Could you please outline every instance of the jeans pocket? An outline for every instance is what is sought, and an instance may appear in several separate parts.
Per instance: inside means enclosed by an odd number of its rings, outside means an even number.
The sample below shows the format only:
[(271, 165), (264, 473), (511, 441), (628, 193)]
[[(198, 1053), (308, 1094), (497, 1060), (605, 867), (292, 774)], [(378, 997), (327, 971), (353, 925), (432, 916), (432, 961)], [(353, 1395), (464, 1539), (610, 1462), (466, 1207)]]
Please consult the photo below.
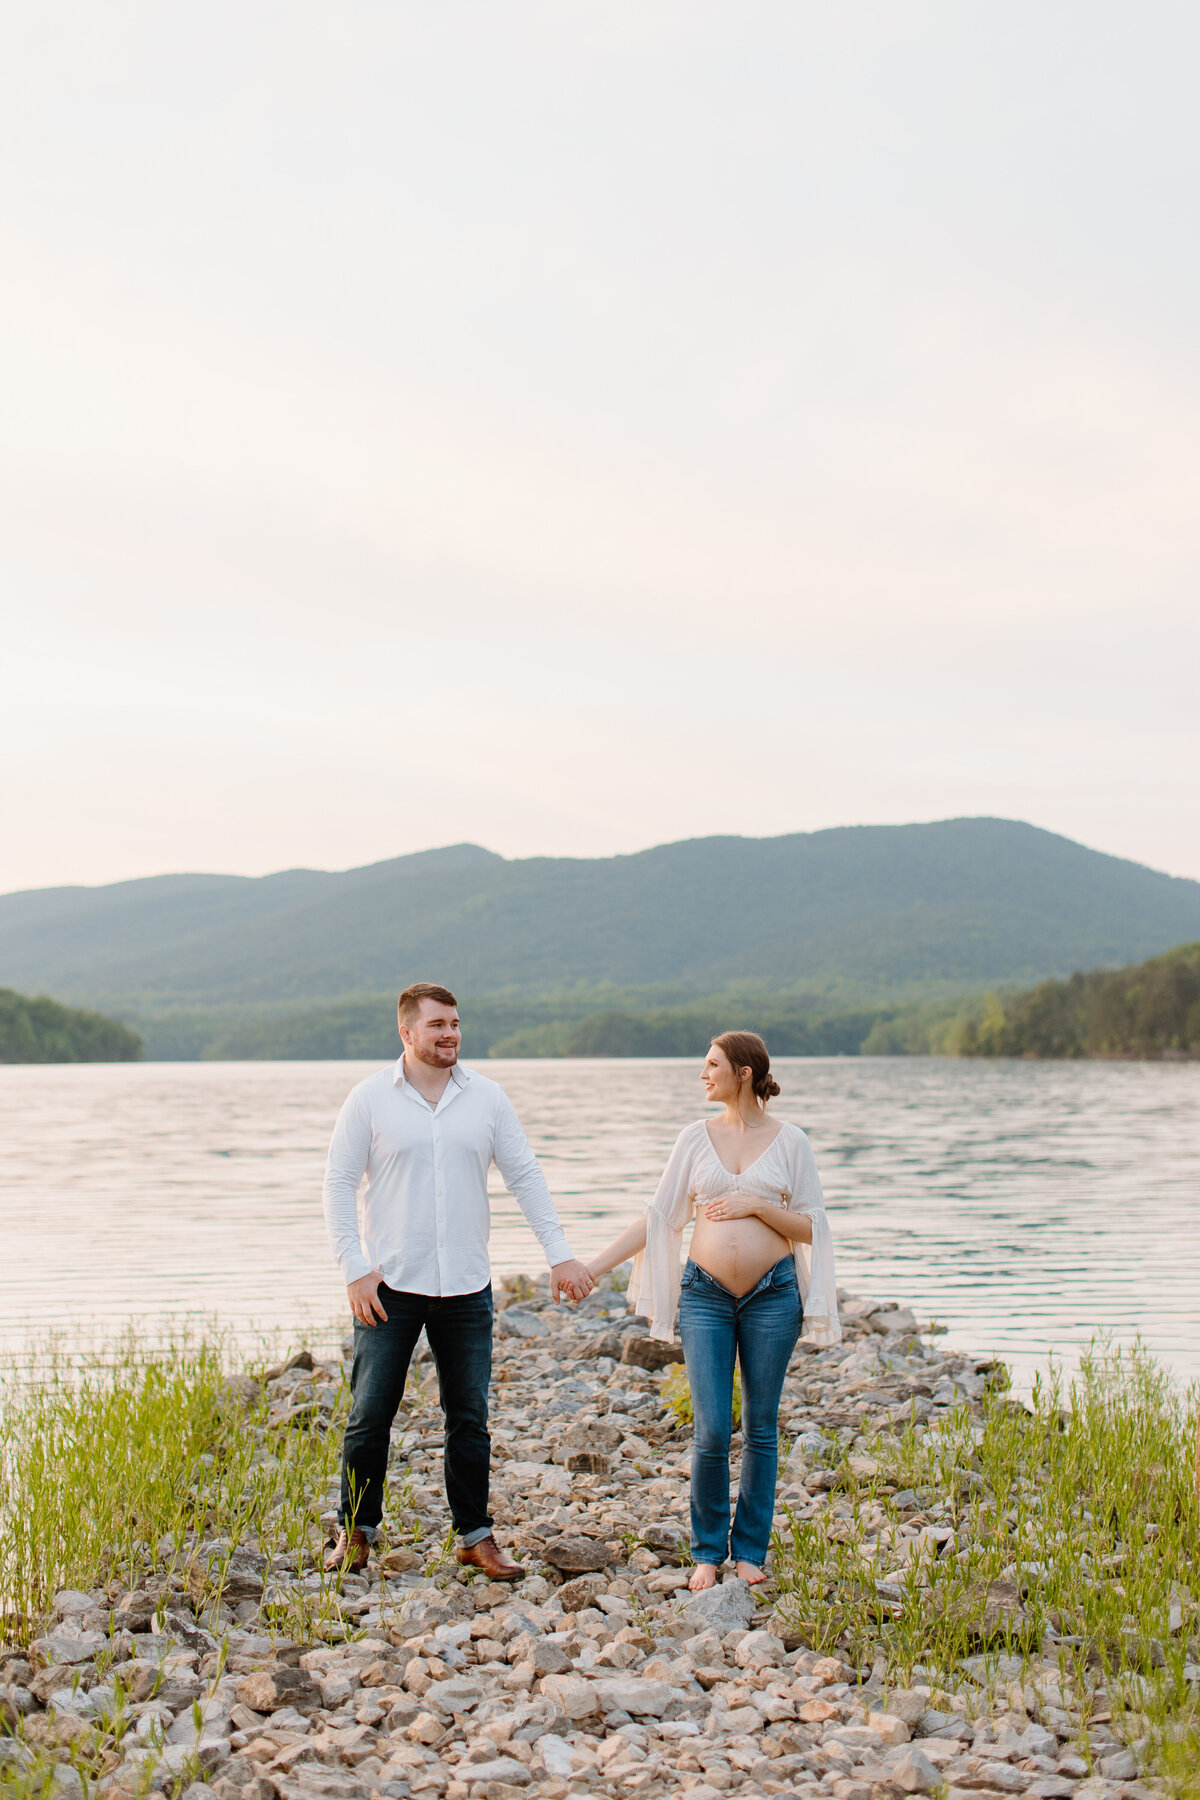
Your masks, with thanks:
[(793, 1288), (798, 1288), (798, 1282), (794, 1258), (790, 1257), (776, 1266), (773, 1277), (773, 1286), (780, 1289)]
[(681, 1278), (681, 1290), (693, 1287), (698, 1277), (698, 1270), (695, 1265), (689, 1262), (684, 1269)]

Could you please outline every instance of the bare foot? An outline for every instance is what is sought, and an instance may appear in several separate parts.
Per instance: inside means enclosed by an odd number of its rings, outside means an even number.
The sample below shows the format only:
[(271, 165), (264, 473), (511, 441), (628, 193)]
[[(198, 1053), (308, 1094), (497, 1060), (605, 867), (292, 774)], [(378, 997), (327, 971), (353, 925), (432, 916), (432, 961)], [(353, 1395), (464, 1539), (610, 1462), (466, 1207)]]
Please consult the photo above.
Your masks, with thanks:
[(690, 1591), (697, 1592), (711, 1588), (716, 1584), (717, 1569), (715, 1565), (701, 1562), (697, 1564), (692, 1575), (689, 1580), (688, 1585)]
[(752, 1586), (760, 1585), (766, 1582), (767, 1577), (762, 1569), (747, 1562), (740, 1561), (736, 1563), (735, 1574)]

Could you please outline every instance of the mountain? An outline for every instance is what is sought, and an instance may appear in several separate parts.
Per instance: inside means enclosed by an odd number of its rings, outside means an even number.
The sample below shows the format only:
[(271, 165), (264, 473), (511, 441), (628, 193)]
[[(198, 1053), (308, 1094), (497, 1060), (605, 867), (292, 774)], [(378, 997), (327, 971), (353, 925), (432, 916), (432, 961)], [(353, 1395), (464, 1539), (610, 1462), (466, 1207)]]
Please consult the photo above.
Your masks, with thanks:
[(0, 896), (0, 983), (137, 1015), (189, 1007), (288, 1010), (395, 992), (413, 978), (442, 979), (468, 994), (576, 995), (575, 1017), (583, 994), (646, 992), (663, 1003), (754, 985), (771, 994), (841, 994), (858, 999), (1026, 985), (1078, 969), (1138, 961), (1200, 935), (1200, 883), (1159, 873), (1020, 822), (983, 818), (889, 827), (861, 826), (762, 839), (713, 836), (608, 859), (505, 859), (474, 845), (457, 845), (338, 873), (299, 869), (259, 878), (184, 873), (96, 888), (58, 888)]

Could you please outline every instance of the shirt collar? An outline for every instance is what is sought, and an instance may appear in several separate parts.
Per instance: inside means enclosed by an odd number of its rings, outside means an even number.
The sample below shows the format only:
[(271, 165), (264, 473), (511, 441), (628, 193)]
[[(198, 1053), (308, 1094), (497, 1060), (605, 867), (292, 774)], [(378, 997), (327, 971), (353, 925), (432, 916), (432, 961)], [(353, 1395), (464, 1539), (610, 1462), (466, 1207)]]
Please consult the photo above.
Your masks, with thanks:
[[(407, 1080), (405, 1072), (404, 1055), (402, 1054), (394, 1064), (393, 1084), (403, 1092), (410, 1093), (424, 1105), (428, 1105), (424, 1098)], [(470, 1077), (470, 1071), (457, 1063), (450, 1071), (450, 1085), (460, 1091), (465, 1089)], [(439, 1105), (443, 1104), (448, 1097), (449, 1088), (443, 1095)]]

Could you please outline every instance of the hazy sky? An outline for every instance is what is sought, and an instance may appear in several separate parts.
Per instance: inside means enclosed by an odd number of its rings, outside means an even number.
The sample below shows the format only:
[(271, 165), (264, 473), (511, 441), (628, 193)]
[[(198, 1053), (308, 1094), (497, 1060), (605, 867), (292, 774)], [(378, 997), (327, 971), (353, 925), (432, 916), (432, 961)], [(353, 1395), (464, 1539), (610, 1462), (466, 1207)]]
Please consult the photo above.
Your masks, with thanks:
[(716, 831), (752, 834), (983, 813), (1020, 817), (1180, 874), (1200, 877), (1200, 395), (1199, 16), (1193, 4), (1046, 2), (527, 3), (40, 2), (7, 8), (0, 46), (0, 591), (2, 598), (0, 889), (188, 870), (350, 865), (467, 838), (508, 854), (604, 854)]

